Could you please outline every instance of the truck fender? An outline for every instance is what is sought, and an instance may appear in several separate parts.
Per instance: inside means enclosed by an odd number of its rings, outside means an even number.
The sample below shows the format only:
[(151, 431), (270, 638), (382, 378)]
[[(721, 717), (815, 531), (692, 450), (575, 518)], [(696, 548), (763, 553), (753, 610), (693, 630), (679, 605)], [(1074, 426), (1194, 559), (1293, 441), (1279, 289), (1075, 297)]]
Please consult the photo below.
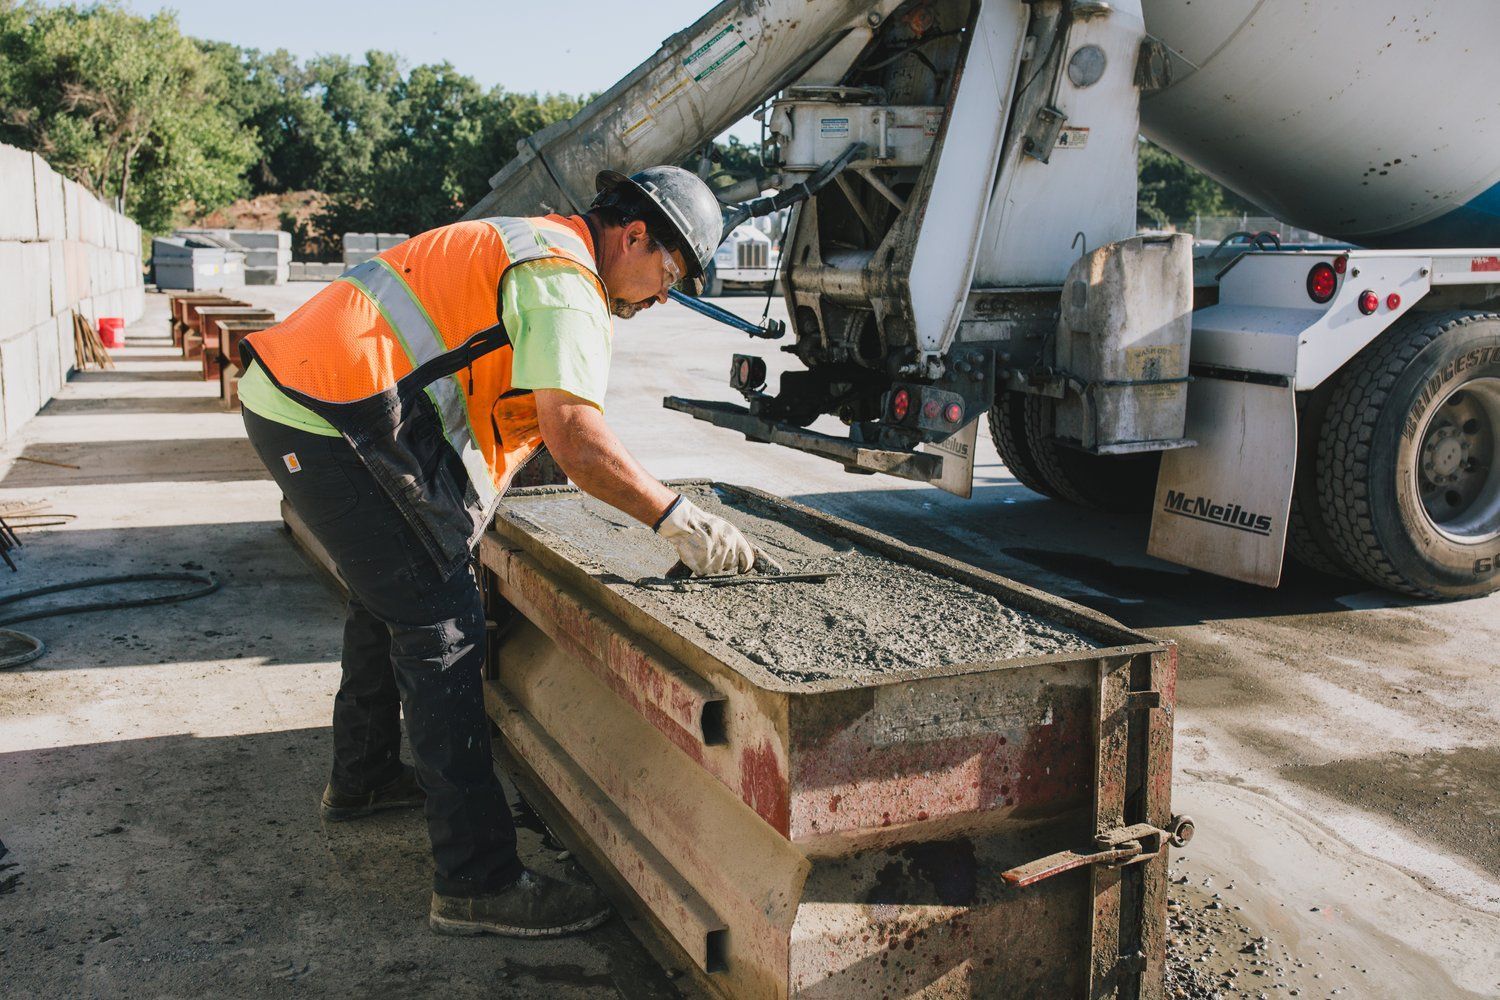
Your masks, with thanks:
[(1197, 441), (1197, 447), (1164, 452), (1159, 473), (1148, 550), (1152, 556), (1210, 573), (1268, 587), (1279, 585), (1297, 455), (1295, 392), (1286, 378), (1220, 378), (1199, 376), (1189, 389), (1185, 435)]

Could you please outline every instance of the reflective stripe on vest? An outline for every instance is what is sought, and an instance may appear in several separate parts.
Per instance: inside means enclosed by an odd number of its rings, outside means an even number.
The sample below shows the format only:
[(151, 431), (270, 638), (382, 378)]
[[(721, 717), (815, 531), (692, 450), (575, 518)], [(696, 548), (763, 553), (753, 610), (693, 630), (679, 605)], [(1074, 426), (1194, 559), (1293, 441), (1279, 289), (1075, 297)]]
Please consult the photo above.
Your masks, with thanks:
[(601, 298), (605, 297), (583, 219), (543, 218), (488, 218), (432, 230), (353, 268), (277, 326), (248, 336), (241, 347), (289, 397), (326, 419), (342, 433), (420, 535), (445, 573), (459, 565), (489, 522), (509, 479), (542, 445), (534, 398), (510, 385), (512, 354), (499, 315), (502, 277), (510, 267), (544, 258), (569, 262), (591, 274)]
[[(338, 279), (354, 284), (373, 302), (393, 331), (404, 349), (413, 369), (446, 353), (449, 349), (426, 310), (407, 284), (385, 260), (374, 258), (353, 268)], [(424, 389), (438, 412), (446, 439), (459, 456), (482, 502), (487, 506), (497, 494), (488, 466), (476, 443), (476, 437), (470, 421), (464, 389), (456, 374), (437, 380)]]

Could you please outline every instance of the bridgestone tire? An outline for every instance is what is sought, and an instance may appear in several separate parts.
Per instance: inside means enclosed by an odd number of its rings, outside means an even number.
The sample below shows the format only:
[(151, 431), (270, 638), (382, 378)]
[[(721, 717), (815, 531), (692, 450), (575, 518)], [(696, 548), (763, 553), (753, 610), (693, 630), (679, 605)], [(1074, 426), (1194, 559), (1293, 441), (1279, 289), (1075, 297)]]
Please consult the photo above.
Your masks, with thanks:
[(1160, 461), (1160, 453), (1113, 456), (1094, 455), (1064, 445), (1054, 436), (1054, 400), (1045, 396), (1025, 394), (1023, 400), (1025, 442), (1033, 460), (1033, 466), (1049, 489), (1048, 495), (1085, 507), (1111, 512), (1138, 513), (1149, 511), (1153, 504)]
[(1298, 414), (1298, 442), (1297, 465), (1288, 522), (1287, 541), (1287, 555), (1304, 567), (1327, 575), (1346, 577), (1356, 576), (1338, 555), (1323, 515), (1318, 493), (1317, 474), (1317, 451), (1326, 418), (1331, 385), (1326, 381), (1323, 386), (1307, 394)]
[[(1422, 502), (1417, 479), (1424, 438), (1435, 415), (1460, 387), (1479, 378), (1500, 378), (1500, 315), (1467, 311), (1407, 315), (1355, 358), (1340, 376), (1332, 394), (1317, 453), (1317, 482), (1323, 517), (1338, 555), (1358, 575), (1375, 584), (1422, 598), (1454, 598), (1484, 595), (1500, 587), (1500, 523), (1468, 534), (1476, 540), (1467, 542), (1438, 531)], [(1487, 476), (1500, 474), (1491, 465)]]
[(1053, 499), (1059, 497), (1039, 471), (1024, 435), (1024, 394), (1003, 390), (989, 412), (989, 426), (992, 439), (1002, 460), (1015, 479), (1026, 488)]

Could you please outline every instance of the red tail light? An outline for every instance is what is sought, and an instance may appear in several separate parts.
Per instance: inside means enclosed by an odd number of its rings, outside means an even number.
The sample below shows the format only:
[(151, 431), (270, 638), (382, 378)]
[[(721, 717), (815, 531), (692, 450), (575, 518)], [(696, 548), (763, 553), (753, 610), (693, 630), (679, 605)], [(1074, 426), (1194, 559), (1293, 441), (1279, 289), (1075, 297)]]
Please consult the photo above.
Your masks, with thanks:
[(1306, 286), (1308, 294), (1313, 301), (1320, 304), (1330, 301), (1337, 289), (1337, 276), (1334, 266), (1326, 262), (1319, 262), (1312, 267), (1308, 273)]
[(1347, 268), (1348, 260), (1347, 256), (1340, 256), (1334, 259), (1333, 266), (1335, 271), (1341, 275), (1345, 273)]
[(961, 405), (957, 403), (951, 403), (944, 409), (944, 419), (951, 424), (956, 424), (962, 419), (963, 413), (963, 409)]
[(899, 389), (893, 395), (891, 401), (891, 414), (898, 421), (905, 420), (910, 410), (911, 400), (909, 392), (905, 389)]
[(1365, 290), (1360, 295), (1358, 301), (1359, 308), (1362, 313), (1368, 315), (1372, 314), (1379, 308), (1379, 296), (1372, 290)]
[(1387, 308), (1394, 311), (1400, 307), (1401, 301), (1399, 294), (1393, 292), (1388, 295), (1386, 301)]

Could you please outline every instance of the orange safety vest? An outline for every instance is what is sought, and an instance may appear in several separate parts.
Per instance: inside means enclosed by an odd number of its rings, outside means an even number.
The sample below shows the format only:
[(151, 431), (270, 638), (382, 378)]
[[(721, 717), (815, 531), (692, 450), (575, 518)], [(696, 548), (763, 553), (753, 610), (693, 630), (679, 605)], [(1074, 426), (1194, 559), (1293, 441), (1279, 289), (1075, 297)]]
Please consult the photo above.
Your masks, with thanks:
[(511, 385), (513, 352), (501, 318), (501, 280), (511, 266), (542, 259), (569, 260), (592, 275), (601, 297), (607, 297), (595, 263), (592, 236), (583, 217), (551, 215), (532, 218), (492, 218), (454, 224), (423, 233), (349, 270), (279, 324), (246, 337), (241, 348), (285, 394), (327, 420), (342, 433), (419, 534), (443, 571), (452, 572), (468, 558), (514, 475), (542, 446), (534, 396)]

